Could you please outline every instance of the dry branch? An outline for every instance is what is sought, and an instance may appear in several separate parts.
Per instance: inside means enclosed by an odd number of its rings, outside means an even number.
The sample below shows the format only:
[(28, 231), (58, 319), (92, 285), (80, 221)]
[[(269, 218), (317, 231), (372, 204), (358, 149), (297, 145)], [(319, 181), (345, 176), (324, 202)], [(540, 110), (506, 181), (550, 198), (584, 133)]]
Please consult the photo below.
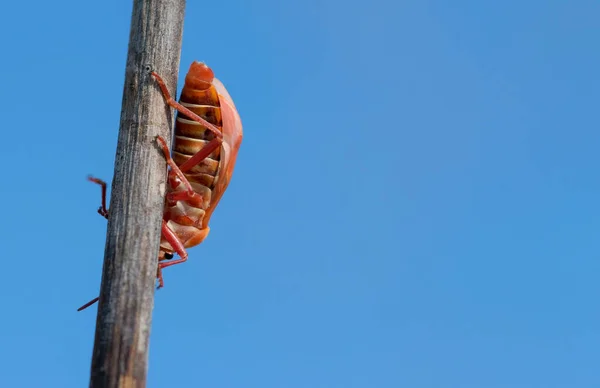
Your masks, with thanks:
[(164, 157), (156, 145), (155, 138), (158, 134), (169, 140), (172, 116), (148, 70), (155, 70), (165, 78), (174, 96), (180, 59), (185, 0), (134, 0), (118, 141), (109, 215), (107, 236), (91, 372), (90, 387), (96, 388), (113, 387), (146, 387), (146, 381), (151, 317), (154, 300), (154, 290), (165, 187), (166, 169)]

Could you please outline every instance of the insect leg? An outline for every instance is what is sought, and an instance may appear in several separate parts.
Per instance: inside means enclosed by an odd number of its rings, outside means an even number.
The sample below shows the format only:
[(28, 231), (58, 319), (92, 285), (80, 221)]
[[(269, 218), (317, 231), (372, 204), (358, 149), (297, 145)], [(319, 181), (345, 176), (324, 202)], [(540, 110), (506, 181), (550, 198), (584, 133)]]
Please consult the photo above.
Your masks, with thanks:
[(182, 164), (179, 168), (182, 172), (186, 172), (200, 163), (205, 159), (212, 153), (221, 146), (223, 140), (219, 138), (215, 138), (208, 143), (188, 160)]
[[(156, 276), (159, 282), (159, 284), (158, 289), (163, 288), (164, 284), (162, 273), (162, 268), (159, 266), (157, 266), (157, 276)], [(173, 258), (173, 254), (168, 252), (161, 251), (159, 254), (159, 262), (163, 260), (170, 260)]]
[(159, 288), (164, 286), (162, 275), (162, 269), (169, 266), (182, 263), (187, 261), (188, 255), (182, 242), (178, 238), (172, 230), (168, 227), (167, 223), (163, 219), (162, 224), (162, 235), (180, 257), (180, 259), (174, 260), (167, 263), (161, 262), (160, 261), (158, 265), (157, 276), (159, 280)]
[(159, 265), (157, 268), (157, 277), (159, 284), (157, 288), (159, 289), (163, 287), (164, 287), (164, 282), (162, 274), (162, 269)]
[(89, 175), (88, 180), (94, 183), (101, 185), (101, 207), (99, 207), (98, 212), (99, 214), (107, 219), (108, 219), (108, 211), (106, 207), (106, 183), (103, 181), (97, 178), (90, 176)]
[(174, 100), (170, 95), (167, 88), (165, 83), (162, 79), (156, 72), (150, 73), (154, 76), (168, 105), (187, 116), (188, 117), (204, 126), (212, 132), (218, 138), (222, 139), (222, 134), (220, 130), (214, 125), (210, 123)]
[(171, 167), (171, 171), (177, 175), (181, 181), (187, 188), (188, 192), (193, 193), (194, 191), (191, 185), (183, 173), (171, 157), (170, 152), (166, 142), (161, 136), (157, 136), (156, 140), (159, 144), (162, 150), (166, 160), (167, 164)]
[[(213, 139), (200, 150), (184, 163), (180, 166), (171, 167), (174, 171), (176, 168), (179, 172), (175, 171), (178, 176), (183, 176), (183, 173), (189, 170), (200, 163), (205, 159), (221, 145), (222, 141), (219, 139)], [(173, 192), (167, 194), (167, 199), (170, 201), (191, 201), (196, 200), (201, 202), (201, 198), (199, 194), (192, 190), (187, 191)], [(184, 183), (189, 181), (186, 179)]]
[[(106, 207), (106, 182), (100, 179), (88, 175), (88, 180), (101, 186), (101, 207), (99, 207), (98, 212), (100, 215), (108, 219), (108, 211)], [(100, 297), (96, 297), (79, 308), (78, 307), (77, 311), (81, 311), (92, 305), (98, 301)]]
[(177, 175), (182, 183), (186, 186), (187, 190), (186, 192), (173, 192), (168, 194), (167, 198), (172, 201), (183, 200), (192, 200), (198, 197), (198, 195), (193, 189), (184, 174), (184, 173), (200, 163), (219, 147), (222, 143), (222, 139), (213, 139), (200, 150), (184, 163), (178, 167), (171, 157), (168, 147), (165, 140), (161, 136), (157, 136), (157, 139), (162, 149), (167, 162), (171, 168), (171, 171)]

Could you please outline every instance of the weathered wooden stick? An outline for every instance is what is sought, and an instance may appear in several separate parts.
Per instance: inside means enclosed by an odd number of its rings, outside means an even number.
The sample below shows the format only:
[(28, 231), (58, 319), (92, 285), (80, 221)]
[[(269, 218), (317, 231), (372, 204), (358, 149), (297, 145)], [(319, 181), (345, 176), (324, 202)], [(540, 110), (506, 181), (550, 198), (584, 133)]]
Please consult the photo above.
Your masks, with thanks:
[(154, 141), (158, 134), (169, 140), (173, 117), (149, 71), (155, 70), (165, 78), (174, 96), (180, 59), (185, 0), (134, 0), (118, 141), (108, 221), (108, 228), (91, 371), (90, 388), (117, 387), (145, 387), (146, 383), (151, 317), (153, 307), (155, 282), (166, 177), (165, 159)]

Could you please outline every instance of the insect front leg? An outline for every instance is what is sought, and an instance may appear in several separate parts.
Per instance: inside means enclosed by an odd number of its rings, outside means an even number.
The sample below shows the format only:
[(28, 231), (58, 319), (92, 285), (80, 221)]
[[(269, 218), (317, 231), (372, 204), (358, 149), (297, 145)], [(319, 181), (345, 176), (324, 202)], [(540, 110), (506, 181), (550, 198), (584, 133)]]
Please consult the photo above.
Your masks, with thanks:
[[(170, 228), (165, 220), (163, 220), (162, 229), (162, 234), (166, 241), (170, 244), (173, 249), (180, 257), (178, 260), (171, 260), (171, 257), (168, 258), (165, 256), (164, 260), (169, 260), (167, 263), (159, 260), (157, 276), (159, 279), (159, 289), (164, 285), (162, 278), (162, 269), (173, 265), (180, 264), (187, 261), (188, 255), (186, 250), (184, 244)], [(187, 242), (191, 247), (202, 242), (207, 236), (211, 228), (207, 227), (202, 229), (189, 240)]]
[[(159, 259), (158, 257), (159, 263), (163, 260), (170, 260), (173, 258), (173, 254), (168, 252), (164, 252), (161, 248), (161, 252), (159, 254)], [(159, 266), (157, 266), (157, 276), (156, 276), (159, 282), (158, 290), (164, 286), (164, 282), (162, 274), (162, 268)]]
[[(159, 289), (163, 287), (164, 283), (162, 273), (162, 269), (168, 266), (182, 263), (187, 261), (188, 255), (183, 244), (175, 234), (168, 226), (166, 221), (163, 218), (162, 225), (162, 234), (165, 239), (171, 246), (180, 257), (180, 259), (174, 260), (167, 263), (161, 262), (159, 261), (157, 271), (157, 277), (159, 281)], [(173, 257), (167, 258), (165, 254), (164, 260), (165, 259), (169, 260)]]

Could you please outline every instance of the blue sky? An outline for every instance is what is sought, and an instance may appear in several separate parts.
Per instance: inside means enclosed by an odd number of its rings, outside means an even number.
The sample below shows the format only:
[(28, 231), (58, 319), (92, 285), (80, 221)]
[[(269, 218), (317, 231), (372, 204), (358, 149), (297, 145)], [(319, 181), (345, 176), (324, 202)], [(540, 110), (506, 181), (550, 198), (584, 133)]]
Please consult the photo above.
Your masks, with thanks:
[[(211, 222), (211, 236), (192, 251), (188, 263), (165, 270), (166, 287), (156, 294), (150, 353), (149, 387), (369, 388), (374, 387), (448, 388), (580, 388), (600, 386), (599, 239), (600, 228), (599, 129), (598, 103), (600, 99), (598, 1), (373, 1), (309, 1), (187, 2), (181, 67), (185, 72), (193, 59), (206, 61), (228, 88), (243, 118), (245, 137), (232, 182)], [(112, 180), (130, 19), (130, 0), (8, 3), (0, 16), (2, 43), (0, 109), (3, 119), (4, 190), (0, 191), (4, 221), (0, 225), (4, 262), (0, 293), (0, 362), (4, 387), (83, 387), (88, 383), (96, 308), (78, 314), (75, 309), (99, 291), (106, 224), (96, 213), (100, 190), (85, 180), (87, 173)]]

